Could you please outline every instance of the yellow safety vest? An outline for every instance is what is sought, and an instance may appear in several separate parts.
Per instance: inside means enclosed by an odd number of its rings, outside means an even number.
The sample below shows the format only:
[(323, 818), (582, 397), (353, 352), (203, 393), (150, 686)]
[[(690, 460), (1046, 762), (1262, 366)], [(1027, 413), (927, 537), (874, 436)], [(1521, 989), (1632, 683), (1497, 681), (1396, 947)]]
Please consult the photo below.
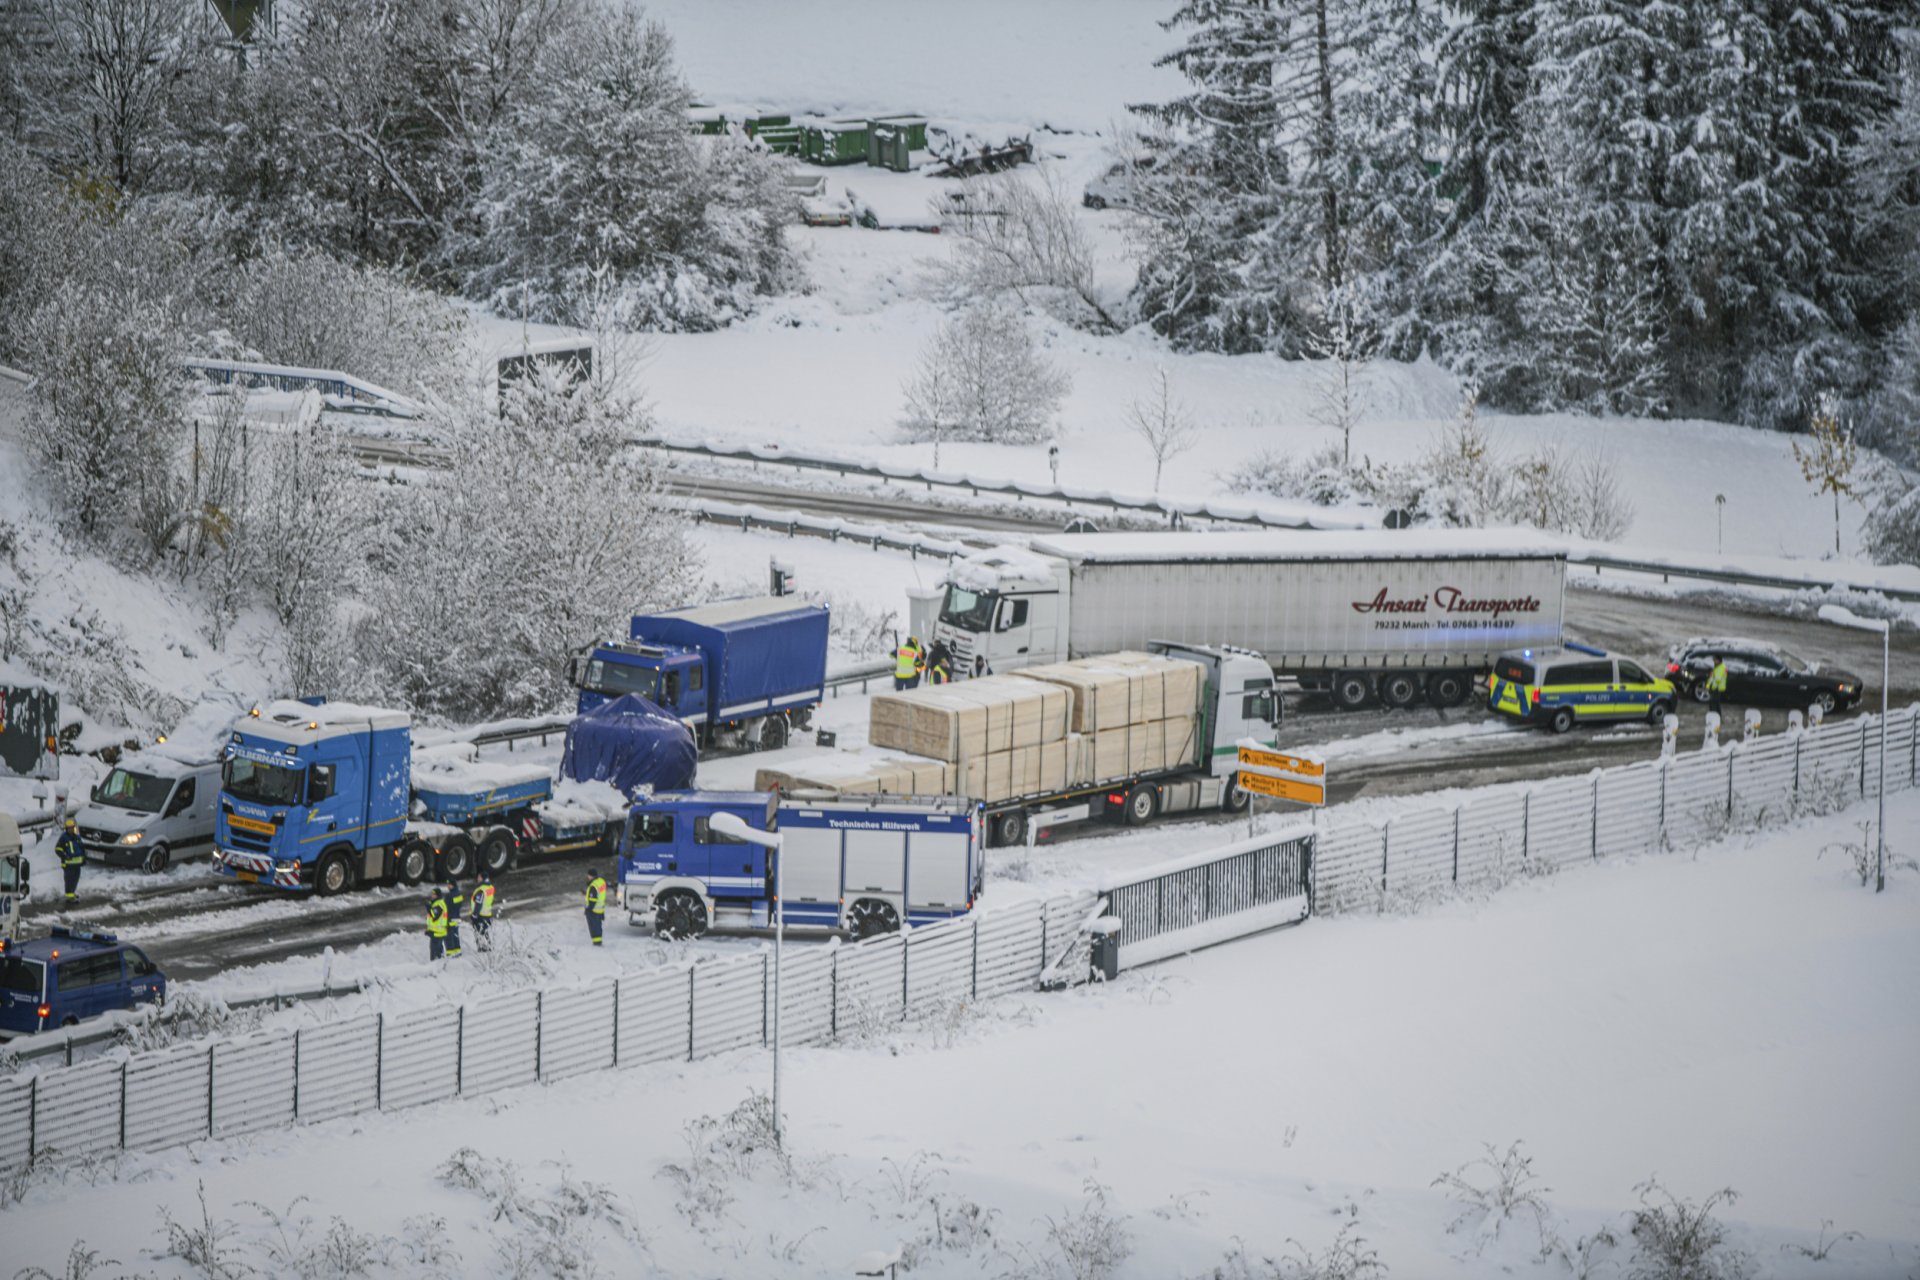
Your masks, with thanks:
[(447, 935), (448, 921), (447, 906), (444, 899), (437, 898), (429, 901), (427, 918), (427, 931), (431, 937), (443, 938)]
[(595, 877), (589, 884), (586, 890), (585, 901), (586, 909), (595, 914), (604, 914), (605, 907), (606, 883), (603, 877)]
[(912, 646), (904, 645), (896, 650), (896, 677), (903, 679), (912, 677), (918, 668), (919, 650)]
[(1707, 684), (1709, 691), (1716, 692), (1725, 692), (1727, 685), (1728, 668), (1724, 662), (1718, 662), (1714, 667), (1709, 676)]
[(484, 919), (493, 917), (496, 888), (488, 882), (475, 886), (472, 899), (475, 917)]

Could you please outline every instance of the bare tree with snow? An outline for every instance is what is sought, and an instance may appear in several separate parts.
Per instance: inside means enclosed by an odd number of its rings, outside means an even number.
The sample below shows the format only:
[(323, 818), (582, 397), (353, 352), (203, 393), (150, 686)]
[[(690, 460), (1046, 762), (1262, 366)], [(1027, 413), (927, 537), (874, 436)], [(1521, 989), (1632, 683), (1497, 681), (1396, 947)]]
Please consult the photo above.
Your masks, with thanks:
[(1804, 444), (1798, 439), (1791, 442), (1792, 452), (1806, 479), (1818, 492), (1832, 494), (1835, 526), (1835, 555), (1841, 554), (1841, 497), (1853, 495), (1855, 488), (1855, 471), (1858, 453), (1850, 425), (1841, 423), (1837, 397), (1827, 394), (1820, 398), (1810, 418), (1809, 427), (1810, 439)]
[(28, 412), (30, 444), (72, 524), (89, 537), (105, 534), (134, 498), (150, 468), (171, 468), (184, 419), (185, 387), (177, 329), (166, 309), (128, 288), (97, 289), (72, 281), (61, 286), (26, 320), (21, 344), (24, 360), (36, 375)]
[(1199, 437), (1199, 428), (1184, 405), (1173, 395), (1169, 376), (1164, 366), (1157, 370), (1152, 389), (1146, 398), (1134, 397), (1127, 411), (1126, 420), (1131, 430), (1147, 443), (1155, 462), (1153, 493), (1158, 494), (1165, 462), (1190, 450)]
[(1309, 353), (1323, 363), (1315, 385), (1315, 399), (1308, 415), (1318, 424), (1340, 434), (1343, 465), (1352, 466), (1351, 433), (1367, 409), (1369, 365), (1379, 346), (1378, 337), (1350, 289), (1335, 287), (1324, 292), (1319, 323), (1307, 342)]
[(1038, 172), (1017, 171), (970, 180), (962, 186), (958, 208), (943, 199), (934, 204), (942, 229), (955, 239), (954, 253), (940, 270), (942, 282), (961, 298), (1010, 295), (1023, 304), (1037, 306), (1065, 323), (1100, 332), (1114, 332), (1122, 328), (1097, 286), (1094, 255), (1076, 210), (1077, 202), (1052, 169)]
[[(1003, 443), (1032, 443), (1051, 436), (1053, 420), (1072, 383), (1069, 376), (1042, 356), (1022, 315), (1009, 305), (989, 301), (977, 303), (944, 321), (931, 341), (923, 348), (918, 368), (906, 383), (907, 413), (902, 423), (910, 439), (946, 438)], [(943, 403), (951, 404), (951, 418), (943, 412), (929, 413)]]

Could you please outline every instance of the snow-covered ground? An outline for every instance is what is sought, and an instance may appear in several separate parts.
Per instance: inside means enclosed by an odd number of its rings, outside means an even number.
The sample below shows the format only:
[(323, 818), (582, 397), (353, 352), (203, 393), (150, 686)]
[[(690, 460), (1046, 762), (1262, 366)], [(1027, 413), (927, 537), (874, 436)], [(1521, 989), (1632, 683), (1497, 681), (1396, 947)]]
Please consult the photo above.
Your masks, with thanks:
[[(1550, 1239), (1619, 1275), (1636, 1247), (1624, 1218), (1648, 1178), (1693, 1203), (1729, 1185), (1741, 1196), (1716, 1212), (1759, 1276), (1899, 1277), (1920, 1264), (1920, 1112), (1906, 1102), (1919, 1037), (1909, 977), (1920, 960), (1920, 876), (1902, 870), (1876, 898), (1823, 845), (1857, 813), (1837, 820), (1734, 841), (1695, 854), (1600, 863), (1410, 916), (1326, 919), (1129, 974), (1110, 987), (1013, 998), (853, 1047), (788, 1051), (783, 1067), (791, 1172), (763, 1153), (717, 1150), (703, 1119), (724, 1117), (769, 1080), (765, 1052), (591, 1076), (541, 1088), (35, 1174), (8, 1213), (9, 1265), (60, 1268), (75, 1241), (147, 1274), (195, 1273), (167, 1250), (162, 1214), (200, 1230), (200, 1193), (232, 1259), (272, 1268), (275, 1214), (310, 1217), (304, 1255), (317, 1254), (333, 1216), (375, 1238), (434, 1242), (434, 1265), (416, 1267), (393, 1245), (393, 1272), (515, 1275), (511, 1257), (575, 1247), (602, 1275), (848, 1275), (862, 1256), (908, 1248), (916, 1275), (1062, 1275), (1092, 1240), (1124, 1243), (1115, 1277), (1262, 1275), (1261, 1258), (1325, 1252), (1346, 1223), (1396, 1276), (1568, 1275), (1559, 1257), (1536, 1263), (1543, 1233), (1524, 1209), (1494, 1233), (1452, 1199), (1433, 1179), (1518, 1140), (1531, 1158)], [(582, 1215), (555, 1242), (534, 1216), (568, 1181), (600, 1184), (632, 1227)], [(463, 1145), (512, 1167), (507, 1210), (437, 1174)], [(1902, 832), (1920, 827), (1920, 798), (1902, 795), (1891, 808)], [(1822, 1263), (1808, 1259), (1826, 1222), (1847, 1236)], [(1104, 1202), (1105, 1230), (1088, 1211), (1090, 1191)]]

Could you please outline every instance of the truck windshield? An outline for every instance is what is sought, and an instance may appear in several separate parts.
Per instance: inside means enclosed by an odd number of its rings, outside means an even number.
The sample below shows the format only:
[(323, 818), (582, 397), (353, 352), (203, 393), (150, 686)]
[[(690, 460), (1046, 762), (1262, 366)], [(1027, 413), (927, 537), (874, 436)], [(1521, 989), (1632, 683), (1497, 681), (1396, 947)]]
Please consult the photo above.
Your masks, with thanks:
[(240, 799), (267, 804), (299, 804), (303, 794), (304, 770), (265, 763), (236, 755), (225, 762), (222, 775), (224, 790)]
[(586, 663), (580, 688), (616, 697), (627, 694), (638, 694), (650, 700), (657, 700), (658, 672), (653, 669), (595, 658)]
[(984, 631), (990, 628), (997, 598), (993, 593), (977, 593), (951, 584), (940, 615), (941, 622), (970, 631)]
[(173, 779), (161, 777), (115, 768), (93, 793), (92, 797), (95, 802), (141, 812), (159, 812), (173, 788)]
[(0, 855), (0, 893), (17, 893), (20, 888), (20, 876), (19, 871), (22, 861), (11, 853)]
[(0, 956), (0, 991), (39, 998), (43, 995), (44, 966), (41, 962), (14, 956)]

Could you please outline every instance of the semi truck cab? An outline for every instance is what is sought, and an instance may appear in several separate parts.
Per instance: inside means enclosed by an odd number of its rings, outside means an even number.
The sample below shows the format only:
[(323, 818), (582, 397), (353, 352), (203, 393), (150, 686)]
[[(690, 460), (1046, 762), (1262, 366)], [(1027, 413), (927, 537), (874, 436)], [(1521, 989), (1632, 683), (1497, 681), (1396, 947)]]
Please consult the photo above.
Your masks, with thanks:
[(972, 673), (976, 657), (984, 657), (987, 669), (997, 673), (1057, 661), (1066, 656), (1066, 622), (1070, 588), (1063, 564), (1054, 559), (1001, 548), (971, 556), (945, 585), (932, 638), (945, 644), (954, 657), (953, 670), (963, 678)]
[(280, 701), (243, 719), (231, 734), (222, 769), (222, 789), (216, 826), (214, 864), (219, 874), (245, 882), (263, 882), (290, 889), (314, 889), (321, 868), (346, 881), (382, 875), (384, 850), (403, 836), (410, 796), (410, 719), (405, 713), (336, 703), (317, 705)]
[(706, 663), (699, 651), (680, 646), (652, 644), (636, 640), (615, 640), (602, 643), (577, 656), (574, 662), (574, 684), (581, 690), (578, 708), (583, 713), (626, 694), (637, 694), (678, 718), (699, 724), (708, 718), (707, 677)]

